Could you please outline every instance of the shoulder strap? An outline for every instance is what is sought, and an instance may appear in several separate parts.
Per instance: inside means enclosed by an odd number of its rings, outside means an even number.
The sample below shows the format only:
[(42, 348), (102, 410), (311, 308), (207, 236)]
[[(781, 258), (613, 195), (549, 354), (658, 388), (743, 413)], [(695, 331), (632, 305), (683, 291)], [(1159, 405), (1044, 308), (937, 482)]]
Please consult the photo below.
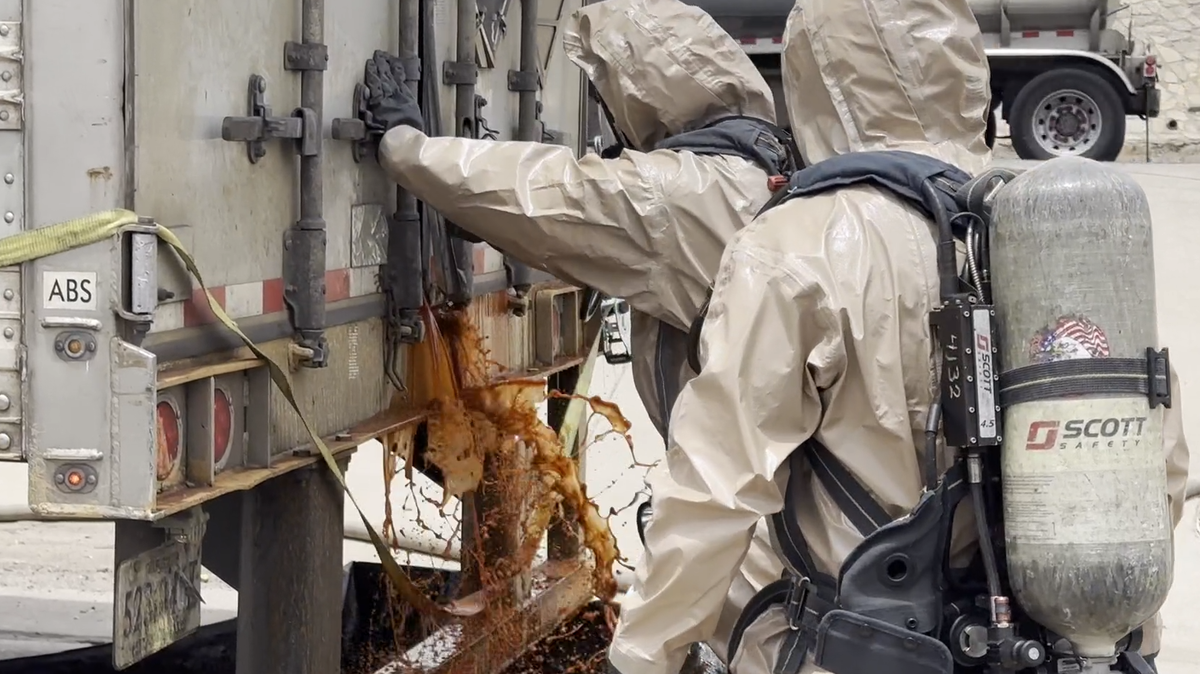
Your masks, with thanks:
[[(850, 153), (836, 156), (792, 174), (786, 187), (778, 192), (760, 211), (759, 215), (781, 204), (796, 198), (812, 196), (848, 186), (869, 185), (884, 189), (921, 210), (931, 219), (939, 207), (951, 212), (960, 210), (957, 198), (958, 191), (971, 180), (971, 176), (959, 168), (935, 158), (905, 151), (875, 151)], [(928, 180), (936, 186), (940, 204), (927, 203), (920, 187)]]
[(744, 116), (727, 116), (719, 119), (701, 128), (671, 136), (659, 142), (654, 149), (659, 150), (687, 151), (699, 155), (714, 155), (737, 156), (757, 164), (771, 176), (789, 175), (797, 169), (800, 161), (790, 134), (766, 120)]
[[(875, 151), (839, 155), (791, 174), (786, 187), (780, 190), (760, 209), (758, 216), (792, 199), (813, 196), (853, 185), (870, 185), (886, 190), (919, 209), (932, 220), (936, 208), (956, 214), (974, 204), (981, 208), (987, 191), (973, 186), (992, 184), (996, 176), (993, 170), (974, 180), (965, 171), (935, 158), (905, 151)], [(688, 331), (688, 364), (697, 374), (701, 367), (698, 355), (699, 338), (711, 297), (712, 288)], [(927, 203), (920, 187), (926, 180), (935, 185), (939, 203)]]

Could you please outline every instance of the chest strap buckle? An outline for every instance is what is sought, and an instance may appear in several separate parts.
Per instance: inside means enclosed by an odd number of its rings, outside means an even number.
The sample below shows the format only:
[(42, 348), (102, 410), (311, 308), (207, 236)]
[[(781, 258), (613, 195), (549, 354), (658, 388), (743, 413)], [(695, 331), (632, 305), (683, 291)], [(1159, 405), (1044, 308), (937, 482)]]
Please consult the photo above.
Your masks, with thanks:
[(786, 601), (785, 609), (789, 628), (793, 630), (800, 630), (802, 626), (802, 621), (810, 592), (815, 591), (815, 586), (808, 577), (794, 578)]

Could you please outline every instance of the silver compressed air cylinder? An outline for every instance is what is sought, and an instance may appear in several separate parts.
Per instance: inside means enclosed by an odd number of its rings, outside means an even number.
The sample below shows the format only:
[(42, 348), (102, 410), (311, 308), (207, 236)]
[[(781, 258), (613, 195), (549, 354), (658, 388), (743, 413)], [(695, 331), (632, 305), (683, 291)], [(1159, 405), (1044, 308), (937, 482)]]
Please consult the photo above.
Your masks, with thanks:
[[(1005, 404), (1002, 455), (1002, 490), (1008, 573), (1017, 605), (1039, 623), (1066, 638), (1080, 658), (1112, 658), (1116, 643), (1151, 617), (1163, 605), (1172, 581), (1173, 549), (1163, 444), (1162, 407), (1152, 409), (1147, 396), (1097, 390), (1093, 393)], [(1144, 191), (1131, 177), (1111, 166), (1080, 158), (1064, 157), (1050, 160), (1016, 178), (995, 195), (990, 247), (993, 291), (1001, 341), (1001, 390), (1014, 369), (1036, 364), (1088, 358), (1145, 358), (1147, 347), (1158, 347), (1150, 207)]]

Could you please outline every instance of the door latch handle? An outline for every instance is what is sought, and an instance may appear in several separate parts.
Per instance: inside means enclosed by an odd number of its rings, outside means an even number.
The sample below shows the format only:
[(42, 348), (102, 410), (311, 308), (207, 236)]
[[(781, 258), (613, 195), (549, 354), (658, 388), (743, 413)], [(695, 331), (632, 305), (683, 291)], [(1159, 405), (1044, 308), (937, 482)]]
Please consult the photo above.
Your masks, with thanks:
[(381, 135), (370, 131), (366, 125), (369, 91), (364, 84), (360, 83), (354, 87), (352, 110), (356, 116), (351, 118), (336, 118), (332, 120), (331, 137), (336, 140), (349, 141), (351, 145), (352, 156), (355, 162), (360, 162), (378, 141)]
[(319, 153), (319, 130), (314, 112), (305, 108), (296, 108), (291, 116), (281, 117), (272, 116), (272, 112), (266, 101), (266, 79), (256, 74), (250, 76), (248, 88), (248, 117), (224, 117), (222, 124), (222, 137), (225, 141), (246, 143), (249, 161), (255, 164), (266, 155), (266, 141), (273, 139), (291, 139), (297, 141), (297, 153), (304, 156), (312, 156)]

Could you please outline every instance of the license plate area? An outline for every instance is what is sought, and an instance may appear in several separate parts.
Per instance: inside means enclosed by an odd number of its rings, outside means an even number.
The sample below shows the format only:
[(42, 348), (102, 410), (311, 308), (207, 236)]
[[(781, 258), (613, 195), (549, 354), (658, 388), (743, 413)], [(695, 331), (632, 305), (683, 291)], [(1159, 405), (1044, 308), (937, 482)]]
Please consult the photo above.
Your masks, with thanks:
[(160, 522), (165, 539), (161, 545), (128, 558), (117, 565), (115, 576), (113, 639), (113, 666), (119, 670), (124, 669), (165, 648), (195, 631), (201, 623), (201, 596), (199, 591), (201, 567), (202, 515), (187, 513)]

